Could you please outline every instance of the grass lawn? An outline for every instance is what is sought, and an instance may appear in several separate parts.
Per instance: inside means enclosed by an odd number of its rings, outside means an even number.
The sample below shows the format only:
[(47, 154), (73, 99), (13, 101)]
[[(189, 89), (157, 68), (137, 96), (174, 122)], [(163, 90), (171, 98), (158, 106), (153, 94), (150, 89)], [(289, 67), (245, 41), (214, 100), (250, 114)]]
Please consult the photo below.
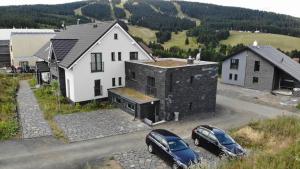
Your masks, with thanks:
[(19, 126), (17, 116), (17, 108), (16, 95), (18, 88), (19, 84), (19, 80), (25, 79), (32, 78), (32, 74), (15, 74), (17, 75), (9, 74), (1, 74), (0, 72), (0, 140), (4, 140), (9, 139), (15, 137), (17, 137), (19, 130)]
[(250, 155), (242, 160), (235, 160), (229, 161), (224, 163), (220, 168), (229, 169), (250, 169), (254, 168), (259, 169), (279, 169), (288, 168), (293, 169), (300, 168), (300, 119), (297, 117), (292, 117), (282, 116), (274, 119), (265, 120), (251, 123), (244, 127), (231, 131), (231, 134), (235, 139), (238, 142), (243, 146), (251, 150)]
[(279, 48), (285, 51), (290, 51), (296, 49), (300, 50), (300, 38), (283, 35), (264, 33), (250, 33), (246, 32), (230, 31), (230, 36), (227, 40), (221, 41), (222, 44), (226, 44), (235, 45), (241, 43), (245, 44), (246, 45), (252, 45), (255, 40), (257, 40), (259, 45), (270, 45), (276, 48)]
[(96, 101), (83, 105), (77, 104), (73, 105), (68, 102), (65, 98), (61, 96), (60, 99), (60, 106), (58, 106), (58, 103), (54, 85), (52, 84), (53, 85), (43, 86), (39, 88), (33, 90), (41, 109), (43, 110), (45, 119), (47, 120), (52, 130), (55, 137), (65, 140), (65, 138), (62, 131), (58, 126), (54, 120), (54, 117), (59, 114), (68, 114), (78, 112), (87, 112), (99, 109), (103, 109), (112, 108), (114, 107), (108, 102), (96, 102)]
[(129, 29), (129, 33), (134, 36), (141, 38), (146, 42), (149, 43), (151, 41), (156, 41), (156, 36), (155, 33), (157, 32), (148, 28), (138, 26), (128, 25)]
[(189, 37), (189, 43), (187, 46), (185, 43), (186, 35), (186, 31), (181, 31), (183, 32), (178, 32), (176, 35), (173, 31), (172, 34), (172, 35), (171, 39), (163, 44), (164, 48), (169, 48), (173, 46), (176, 46), (182, 49), (188, 50), (189, 48), (193, 49), (198, 48), (200, 44), (198, 44), (196, 38), (194, 37)]

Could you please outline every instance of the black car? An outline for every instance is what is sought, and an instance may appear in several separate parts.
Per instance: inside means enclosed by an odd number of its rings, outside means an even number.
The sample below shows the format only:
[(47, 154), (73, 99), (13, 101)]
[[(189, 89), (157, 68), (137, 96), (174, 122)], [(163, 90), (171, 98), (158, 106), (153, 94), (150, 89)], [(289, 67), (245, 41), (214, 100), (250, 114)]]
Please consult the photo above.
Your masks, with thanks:
[(207, 125), (201, 125), (192, 130), (192, 140), (193, 138), (195, 146), (200, 146), (217, 155), (221, 157), (227, 156), (228, 157), (240, 157), (245, 155), (246, 151), (227, 134), (222, 130), (218, 128)]
[(154, 153), (160, 156), (168, 162), (172, 164), (172, 168), (175, 169), (180, 168), (184, 168), (184, 169), (192, 165), (194, 165), (200, 163), (200, 159), (199, 155), (190, 148), (188, 144), (183, 141), (180, 137), (166, 130), (161, 129), (157, 129), (150, 132), (146, 137), (146, 143), (148, 147), (148, 151), (151, 153)]

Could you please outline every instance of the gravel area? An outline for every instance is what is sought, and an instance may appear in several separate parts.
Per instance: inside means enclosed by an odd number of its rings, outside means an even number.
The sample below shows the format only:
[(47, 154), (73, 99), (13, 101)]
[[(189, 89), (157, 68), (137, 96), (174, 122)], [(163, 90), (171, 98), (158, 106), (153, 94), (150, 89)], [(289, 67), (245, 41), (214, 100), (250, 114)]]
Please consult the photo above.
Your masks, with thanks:
[(59, 115), (55, 117), (55, 121), (58, 123), (59, 127), (63, 130), (65, 135), (66, 135), (70, 142), (82, 141), (97, 138), (101, 138), (116, 135), (129, 133), (144, 130), (150, 129), (150, 127), (138, 120), (133, 121), (133, 116), (119, 109), (108, 109), (106, 110), (100, 110), (91, 112), (87, 112), (77, 113), (65, 115)]
[(29, 85), (27, 81), (21, 81), (20, 83), (20, 87), (17, 95), (18, 109), (18, 113), (19, 113), (22, 130), (22, 137), (25, 138), (32, 138), (46, 136), (51, 136), (52, 132), (48, 124), (44, 118), (43, 113), (39, 107), (39, 106), (32, 90), (31, 90)]
[(278, 108), (286, 110), (293, 112), (299, 112), (299, 108), (298, 110), (295, 106), (295, 103), (297, 106), (297, 101), (299, 104), (299, 97), (289, 96), (279, 95), (275, 95), (270, 92), (266, 91), (262, 91), (244, 88), (239, 86), (230, 85), (219, 82), (218, 85), (218, 89), (217, 93), (220, 95), (242, 100), (249, 102), (261, 104)]
[[(144, 147), (138, 147), (135, 149), (131, 150), (127, 152), (123, 152), (115, 153), (114, 155), (114, 159), (117, 160), (124, 169), (169, 169), (171, 168), (171, 164), (169, 164), (163, 160), (158, 156), (154, 154), (149, 153), (145, 145)], [(210, 169), (214, 169), (217, 168), (218, 162), (220, 161), (218, 157), (214, 155), (202, 148), (198, 147), (196, 147), (193, 143), (191, 139), (186, 140), (186, 141), (190, 146), (193, 150), (200, 154), (202, 161), (201, 166), (203, 166)]]

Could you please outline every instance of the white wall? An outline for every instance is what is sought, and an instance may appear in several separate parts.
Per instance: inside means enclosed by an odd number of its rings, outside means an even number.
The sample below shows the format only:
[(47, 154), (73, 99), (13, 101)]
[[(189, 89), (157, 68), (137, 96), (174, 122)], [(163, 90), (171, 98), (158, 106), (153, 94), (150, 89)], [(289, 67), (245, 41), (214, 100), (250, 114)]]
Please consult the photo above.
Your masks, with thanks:
[[(222, 63), (222, 82), (224, 83), (237, 85), (242, 86), (244, 86), (245, 80), (246, 59), (247, 55), (247, 51), (244, 51), (226, 60)], [(232, 59), (239, 59), (239, 65), (238, 69), (230, 69), (231, 58)], [(236, 80), (234, 80), (235, 73), (236, 74), (238, 75), (238, 79)], [(229, 79), (229, 74), (231, 73), (232, 75), (232, 80)]]
[[(125, 60), (129, 60), (129, 52), (133, 52), (137, 51), (139, 60), (149, 60), (151, 59), (149, 55), (137, 45), (135, 41), (117, 24), (108, 32), (75, 63), (70, 70), (66, 70), (66, 86), (67, 84), (67, 79), (70, 79), (71, 93), (70, 99), (74, 102), (78, 102), (95, 99), (104, 98), (108, 96), (107, 88), (108, 89), (112, 88), (112, 78), (115, 77), (116, 79), (116, 87), (122, 87), (125, 86)], [(104, 72), (99, 72), (91, 73), (91, 53), (102, 53), (102, 59), (104, 63)], [(94, 97), (94, 80), (98, 80), (96, 79), (101, 79), (101, 84), (103, 87), (103, 96)], [(111, 52), (115, 52), (115, 57), (116, 61), (111, 61)], [(122, 61), (118, 61), (118, 52), (122, 52)], [(118, 78), (122, 76), (122, 85), (120, 86), (118, 84)], [(118, 33), (118, 40), (114, 40), (114, 33)]]

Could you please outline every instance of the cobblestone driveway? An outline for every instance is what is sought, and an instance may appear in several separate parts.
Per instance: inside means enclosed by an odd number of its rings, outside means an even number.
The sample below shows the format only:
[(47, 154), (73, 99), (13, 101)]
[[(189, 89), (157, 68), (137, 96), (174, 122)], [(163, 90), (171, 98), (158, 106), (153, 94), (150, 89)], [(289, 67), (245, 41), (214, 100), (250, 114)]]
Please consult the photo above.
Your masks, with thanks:
[[(143, 147), (139, 147), (133, 150), (126, 152), (115, 153), (114, 155), (114, 159), (117, 160), (124, 169), (169, 169), (171, 168), (170, 164), (168, 164), (159, 157), (148, 152), (146, 145)], [(207, 151), (202, 148), (198, 147), (196, 147), (193, 143), (191, 139), (187, 139), (186, 141), (190, 146), (193, 150), (200, 154), (201, 158), (202, 156), (202, 161), (201, 166), (204, 166), (204, 168), (208, 168), (213, 169), (217, 168), (218, 162), (219, 162), (219, 158)]]
[(150, 129), (150, 127), (143, 123), (138, 120), (133, 121), (133, 117), (127, 113), (119, 109), (110, 109), (106, 110), (100, 110), (92, 112), (75, 113), (67, 115), (59, 115), (55, 117), (56, 121), (70, 142), (81, 141), (90, 139), (99, 138), (115, 135), (124, 134), (133, 132), (138, 131)]
[(19, 113), (22, 130), (22, 137), (25, 138), (30, 138), (46, 136), (51, 136), (52, 132), (48, 124), (44, 118), (43, 113), (40, 109), (36, 99), (27, 81), (20, 81), (20, 87), (17, 95), (18, 109), (18, 113)]

